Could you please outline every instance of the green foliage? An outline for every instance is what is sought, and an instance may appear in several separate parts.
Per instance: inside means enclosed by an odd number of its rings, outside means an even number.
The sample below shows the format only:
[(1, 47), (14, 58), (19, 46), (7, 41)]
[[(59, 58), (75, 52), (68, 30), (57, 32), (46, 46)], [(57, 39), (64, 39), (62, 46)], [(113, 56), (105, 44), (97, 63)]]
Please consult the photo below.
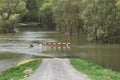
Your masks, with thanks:
[(27, 0), (27, 6), (26, 7), (29, 11), (27, 15), (25, 16), (23, 21), (37, 21), (38, 23), (39, 19), (39, 9), (44, 1), (45, 0)]
[(43, 4), (42, 5), (39, 10), (40, 16), (40, 18), (41, 26), (46, 29), (50, 30), (54, 30), (55, 26), (55, 22), (53, 18), (53, 9), (52, 9), (56, 4), (58, 0), (45, 0)]
[(116, 6), (116, 1), (111, 0), (107, 1), (103, 0), (94, 0), (92, 1), (92, 0), (87, 2), (83, 2), (86, 6), (83, 10), (84, 13), (81, 14), (85, 17), (83, 18), (85, 29), (87, 30), (88, 38), (94, 41), (110, 42), (119, 42), (120, 36), (116, 34), (119, 34), (118, 29), (119, 31), (119, 26), (120, 14), (118, 8)]
[(41, 23), (37, 22), (27, 22), (28, 25), (32, 27), (36, 27)]
[(15, 22), (16, 20), (17, 18), (18, 20), (19, 14), (13, 14), (9, 16), (9, 21), (11, 22)]
[[(47, 2), (43, 4), (40, 8), (40, 12), (46, 16), (51, 16), (52, 19), (55, 24), (57, 29), (62, 31), (66, 33), (68, 34), (66, 35), (72, 35), (70, 34), (75, 33), (79, 35), (82, 32), (86, 32), (87, 36), (88, 34), (88, 39), (91, 41), (109, 42), (120, 42), (120, 37), (119, 33), (120, 29), (119, 25), (120, 23), (120, 1), (118, 0), (83, 0), (47, 0)], [(48, 17), (47, 18), (48, 20)]]
[(70, 59), (71, 63), (77, 70), (82, 72), (88, 75), (91, 79), (92, 80), (119, 80), (120, 78), (120, 72), (110, 71), (112, 70), (105, 69), (102, 67), (91, 62), (87, 62), (79, 59)]
[[(40, 26), (50, 29), (55, 29), (63, 32), (70, 36), (73, 34), (79, 35), (81, 33), (86, 33), (87, 35), (88, 40), (96, 42), (98, 41), (103, 42), (120, 42), (120, 26), (119, 28), (120, 20), (120, 0), (28, 0), (27, 3), (27, 7), (29, 10), (28, 17), (25, 19), (29, 19), (33, 21), (36, 21), (36, 19), (41, 23)], [(4, 6), (5, 5), (1, 5), (0, 7)], [(1, 11), (1, 7), (0, 9)]]
[(22, 17), (28, 12), (26, 8), (26, 0), (1, 0), (0, 3), (0, 32), (6, 32), (4, 33), (10, 32), (14, 32), (14, 25), (18, 20), (21, 16)]
[(116, 5), (120, 10), (120, 0), (117, 0)]
[(18, 4), (16, 8), (16, 12), (18, 12), (18, 13), (26, 10), (26, 3), (23, 1), (22, 1), (19, 3)]
[(25, 78), (35, 71), (38, 67), (41, 62), (41, 60), (35, 60), (30, 62), (17, 67), (11, 68), (1, 73), (0, 78), (0, 80), (21, 80)]

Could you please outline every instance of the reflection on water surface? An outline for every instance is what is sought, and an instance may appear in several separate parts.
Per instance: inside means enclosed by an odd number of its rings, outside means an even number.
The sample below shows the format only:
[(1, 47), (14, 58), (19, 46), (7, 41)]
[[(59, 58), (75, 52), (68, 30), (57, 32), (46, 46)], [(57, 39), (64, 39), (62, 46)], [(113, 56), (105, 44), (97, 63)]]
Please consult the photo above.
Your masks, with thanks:
[[(33, 58), (33, 56), (35, 56), (40, 57), (38, 56), (47, 57), (57, 57), (66, 58), (64, 57), (71, 58), (79, 58), (83, 59), (90, 60), (107, 68), (109, 68), (115, 70), (120, 71), (120, 62), (119, 64), (120, 58), (120, 45), (118, 44), (96, 44), (88, 43), (84, 37), (82, 36), (81, 35), (79, 39), (76, 37), (68, 37), (66, 38), (65, 36), (55, 32), (45, 31), (39, 31), (29, 30), (25, 31), (27, 29), (23, 29), (24, 31), (21, 31), (17, 33), (7, 34), (0, 34), (0, 64), (3, 64), (1, 65), (0, 66), (0, 71), (7, 69), (9, 67), (10, 67), (23, 60)], [(56, 46), (56, 42), (69, 43), (67, 42), (71, 43), (72, 46)], [(47, 42), (51, 43), (52, 44), (39, 46), (41, 41), (43, 42)], [(55, 43), (53, 45), (51, 42)], [(33, 47), (30, 46), (33, 45)]]

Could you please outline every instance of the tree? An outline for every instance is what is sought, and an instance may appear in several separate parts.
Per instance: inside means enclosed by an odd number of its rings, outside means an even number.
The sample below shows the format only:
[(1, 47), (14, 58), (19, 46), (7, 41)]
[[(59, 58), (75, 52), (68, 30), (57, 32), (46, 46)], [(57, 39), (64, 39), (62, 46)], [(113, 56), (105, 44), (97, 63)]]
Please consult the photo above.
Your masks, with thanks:
[(26, 8), (26, 0), (0, 0), (0, 32), (8, 33), (9, 32), (14, 32), (14, 28), (16, 23), (18, 22), (21, 17), (22, 17), (28, 12)]
[(40, 15), (41, 25), (42, 26), (46, 29), (50, 30), (54, 30), (55, 28), (55, 22), (53, 18), (53, 11), (54, 13), (53, 8), (56, 4), (58, 0), (45, 0), (43, 4), (40, 8), (40, 13), (39, 11)]
[(78, 35), (82, 32), (86, 32), (88, 40), (96, 42), (100, 41), (101, 42), (120, 42), (120, 26), (119, 28), (120, 20), (120, 0), (45, 0), (41, 7), (40, 8), (40, 15), (42, 20), (41, 22), (51, 28), (52, 25), (50, 24), (55, 23), (55, 27), (59, 30), (65, 33), (70, 36), (72, 36), (73, 33)]
[[(119, 42), (120, 37), (119, 33), (120, 29), (119, 27), (120, 15), (119, 10), (116, 6), (116, 2), (117, 0), (92, 0), (88, 2), (82, 2), (86, 4), (86, 9), (82, 11), (85, 13), (83, 13), (84, 17), (84, 25), (87, 27), (85, 27), (87, 31), (88, 37), (90, 40), (95, 41), (110, 42)], [(117, 3), (118, 5), (118, 2)]]
[(26, 7), (29, 11), (28, 14), (25, 15), (22, 19), (22, 21), (31, 21), (36, 22), (34, 21), (38, 22), (39, 21), (39, 17), (40, 13), (39, 15), (39, 9), (44, 1), (45, 0), (27, 0), (26, 5), (27, 3)]

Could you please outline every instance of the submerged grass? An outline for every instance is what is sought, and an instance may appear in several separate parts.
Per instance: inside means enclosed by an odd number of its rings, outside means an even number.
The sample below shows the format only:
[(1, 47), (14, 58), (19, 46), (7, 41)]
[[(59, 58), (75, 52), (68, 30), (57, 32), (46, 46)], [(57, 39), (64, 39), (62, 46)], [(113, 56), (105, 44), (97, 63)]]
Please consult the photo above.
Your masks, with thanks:
[(32, 27), (36, 27), (41, 23), (37, 22), (28, 22), (26, 23)]
[(21, 66), (16, 66), (5, 71), (0, 74), (0, 80), (22, 80), (28, 76), (32, 73), (37, 69), (41, 62), (41, 59), (36, 59), (38, 60), (34, 60), (29, 62), (25, 64), (19, 65)]
[(70, 59), (71, 64), (79, 71), (80, 71), (88, 75), (91, 79), (92, 80), (120, 80), (120, 72), (110, 71), (112, 70), (106, 69), (104, 68), (91, 62), (83, 61), (85, 60), (75, 59)]

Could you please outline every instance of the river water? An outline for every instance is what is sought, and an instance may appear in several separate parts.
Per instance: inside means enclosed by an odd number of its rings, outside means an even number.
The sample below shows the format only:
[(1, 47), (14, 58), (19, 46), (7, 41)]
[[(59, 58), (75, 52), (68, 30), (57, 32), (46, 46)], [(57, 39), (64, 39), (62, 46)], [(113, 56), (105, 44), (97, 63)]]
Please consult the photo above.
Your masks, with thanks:
[[(63, 35), (56, 32), (50, 31), (40, 31), (36, 29), (38, 28), (31, 28), (19, 27), (17, 33), (5, 34), (0, 34), (0, 72), (15, 65), (19, 62), (25, 60), (34, 58), (39, 57), (50, 57), (73, 58), (79, 58), (92, 61), (106, 68), (111, 69), (116, 71), (120, 71), (120, 44), (99, 44), (91, 43), (87, 42), (87, 41), (84, 35), (81, 35), (80, 38), (73, 36), (75, 37), (66, 37)], [(65, 45), (55, 47), (57, 46), (55, 45), (51, 46), (47, 44), (46, 43), (54, 43), (60, 42), (58, 43), (69, 43), (71, 44), (67, 46)], [(39, 42), (45, 43), (43, 46), (39, 46)], [(32, 48), (31, 46), (32, 44)]]

